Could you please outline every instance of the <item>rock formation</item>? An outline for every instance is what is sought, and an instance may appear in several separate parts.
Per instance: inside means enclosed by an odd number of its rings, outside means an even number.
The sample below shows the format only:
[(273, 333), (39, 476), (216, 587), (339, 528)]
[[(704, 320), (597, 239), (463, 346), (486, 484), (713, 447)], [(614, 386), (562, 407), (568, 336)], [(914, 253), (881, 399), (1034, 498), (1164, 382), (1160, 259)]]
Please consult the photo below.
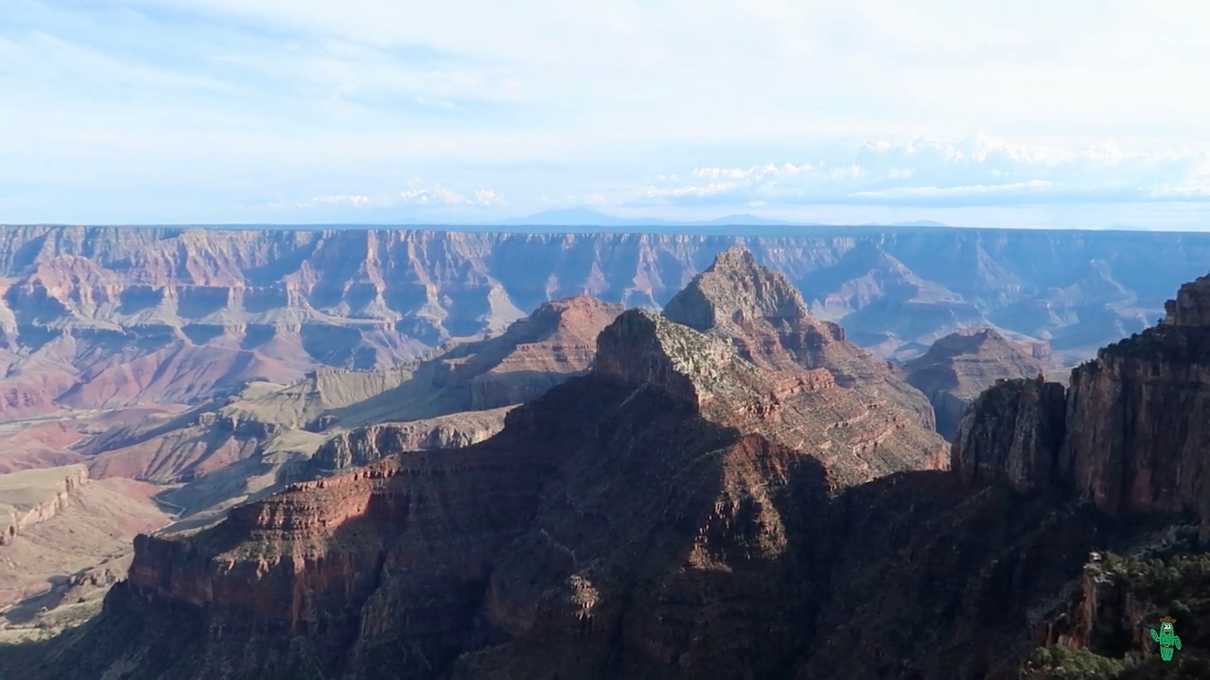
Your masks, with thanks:
[(1210, 305), (1210, 276), (1182, 287), (1176, 300), (1165, 305), (1169, 312), (1162, 324), (1101, 350), (1095, 360), (1077, 367), (1072, 373), (1068, 402), (1067, 433), (1063, 454), (1062, 469), (1075, 489), (1107, 512), (1192, 512), (1210, 521), (1210, 488), (1208, 472), (1210, 444), (1210, 318), (1201, 313)]
[(516, 405), (487, 410), (462, 412), (413, 421), (380, 423), (338, 433), (324, 442), (312, 457), (312, 467), (319, 470), (334, 470), (365, 465), (403, 451), (462, 448), (488, 439), (502, 429), (506, 414)]
[(1044, 373), (1046, 366), (991, 328), (966, 329), (935, 341), (925, 354), (905, 364), (906, 381), (927, 395), (935, 411), (938, 432), (952, 442), (957, 435), (960, 421), (968, 406), (978, 395), (1001, 379), (1032, 378)]
[[(733, 248), (720, 254), (714, 263), (667, 303), (663, 314), (670, 319), (715, 336), (725, 338), (736, 347), (740, 355), (757, 365), (772, 370), (822, 369), (830, 372), (839, 385), (852, 389), (864, 399), (882, 409), (880, 415), (898, 423), (911, 422), (929, 431), (934, 428), (933, 410), (924, 395), (893, 374), (886, 364), (845, 340), (844, 330), (836, 323), (816, 320), (809, 313), (801, 295), (781, 274), (759, 265), (748, 250)], [(916, 439), (916, 445), (922, 449), (936, 446), (929, 435), (901, 426), (901, 432)]]
[[(1145, 630), (1163, 615), (1175, 615), (1190, 633), (1184, 670), (1198, 678), (1210, 665), (1204, 621), (1208, 571), (1204, 551), (1207, 517), (1202, 471), (1210, 458), (1205, 367), (1210, 364), (1209, 327), (1203, 322), (1207, 288), (1204, 278), (1182, 288), (1162, 324), (1110, 346), (1072, 372), (1070, 389), (1038, 378), (1000, 381), (977, 398), (964, 416), (953, 449), (952, 478), (926, 473), (888, 477), (850, 489), (842, 496), (832, 533), (836, 540), (829, 591), (811, 650), (797, 670), (799, 678), (1039, 678), (1062, 677), (1165, 677)], [(862, 654), (852, 655), (851, 640), (861, 639)], [(1104, 552), (1110, 549), (1128, 552), (1127, 559)]]
[(80, 489), (89, 480), (86, 467), (74, 465), (63, 467), (16, 472), (0, 476), (0, 546), (11, 543), (15, 537), (32, 525), (49, 520), (64, 508), (69, 498), (78, 493)]
[(1175, 299), (1165, 302), (1165, 317), (1161, 323), (1169, 325), (1192, 327), (1210, 327), (1210, 274), (1181, 286)]
[(955, 445), (952, 466), (962, 481), (987, 483), (1002, 482), (1021, 492), (1044, 489), (1058, 483), (1060, 450), (1065, 432), (1065, 391), (1062, 385), (1036, 380), (1017, 379), (1000, 381), (979, 396), (963, 418)]

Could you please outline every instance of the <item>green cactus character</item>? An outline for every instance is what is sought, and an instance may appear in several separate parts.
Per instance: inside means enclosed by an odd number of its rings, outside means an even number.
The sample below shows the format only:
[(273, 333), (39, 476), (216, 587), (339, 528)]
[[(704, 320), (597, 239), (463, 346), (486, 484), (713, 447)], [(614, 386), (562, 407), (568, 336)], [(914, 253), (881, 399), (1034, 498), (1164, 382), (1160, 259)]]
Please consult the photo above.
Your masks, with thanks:
[(1174, 650), (1180, 650), (1182, 647), (1181, 638), (1175, 634), (1174, 624), (1175, 620), (1169, 617), (1162, 617), (1160, 620), (1160, 628), (1158, 632), (1153, 628), (1149, 629), (1151, 638), (1159, 645), (1160, 656), (1163, 662), (1170, 662), (1174, 654)]

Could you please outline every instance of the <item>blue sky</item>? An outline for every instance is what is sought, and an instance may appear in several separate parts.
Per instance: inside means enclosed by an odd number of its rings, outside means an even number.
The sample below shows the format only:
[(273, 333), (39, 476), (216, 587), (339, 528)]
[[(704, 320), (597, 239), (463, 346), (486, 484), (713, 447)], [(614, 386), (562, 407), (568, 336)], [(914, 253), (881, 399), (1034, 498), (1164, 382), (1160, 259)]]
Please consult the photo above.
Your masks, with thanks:
[(804, 222), (885, 223), (927, 219), (973, 226), (1210, 228), (1210, 36), (1208, 3), (1093, 2), (713, 2), (403, 2), (360, 0), (145, 0), (128, 2), (5, 0), (0, 7), (0, 223), (324, 223), (488, 222), (581, 205), (616, 215), (691, 220), (740, 213)]

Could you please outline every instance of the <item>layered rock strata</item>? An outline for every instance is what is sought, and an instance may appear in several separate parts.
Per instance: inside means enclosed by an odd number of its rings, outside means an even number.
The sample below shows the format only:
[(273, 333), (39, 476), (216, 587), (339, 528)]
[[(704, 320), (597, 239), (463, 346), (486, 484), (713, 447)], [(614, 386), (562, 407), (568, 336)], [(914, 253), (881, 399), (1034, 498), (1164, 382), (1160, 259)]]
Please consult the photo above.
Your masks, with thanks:
[(62, 511), (71, 497), (77, 494), (88, 481), (88, 471), (84, 466), (75, 465), (66, 467), (16, 472), (0, 476), (0, 546), (11, 543), (14, 538), (32, 525), (49, 520)]

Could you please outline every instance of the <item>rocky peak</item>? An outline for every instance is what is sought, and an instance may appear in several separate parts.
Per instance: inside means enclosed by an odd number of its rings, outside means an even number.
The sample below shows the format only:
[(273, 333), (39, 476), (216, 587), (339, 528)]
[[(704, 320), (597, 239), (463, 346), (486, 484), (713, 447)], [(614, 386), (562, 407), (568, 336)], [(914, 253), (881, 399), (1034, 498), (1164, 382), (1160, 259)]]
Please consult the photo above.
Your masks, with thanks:
[(990, 327), (980, 327), (962, 330), (948, 335), (936, 341), (925, 355), (937, 357), (994, 352), (1011, 352), (1016, 349), (1005, 337)]
[[(853, 389), (869, 401), (887, 403), (901, 418), (931, 432), (935, 425), (933, 409), (924, 395), (891, 372), (885, 364), (846, 340), (844, 331), (838, 324), (819, 320), (810, 315), (800, 293), (783, 275), (757, 264), (751, 253), (736, 247), (722, 252), (709, 269), (700, 274), (664, 307), (664, 317), (725, 340), (737, 349), (738, 355), (760, 367), (783, 372), (807, 369), (825, 369), (832, 373), (838, 386)], [(920, 435), (936, 437), (935, 433), (925, 432)]]
[(726, 343), (669, 320), (656, 313), (641, 309), (632, 309), (622, 314), (599, 335), (593, 374), (633, 385), (652, 385), (677, 398), (699, 402), (699, 388), (720, 381), (724, 368), (735, 360), (734, 352)]
[(1044, 365), (992, 328), (973, 328), (946, 336), (936, 341), (924, 355), (907, 363), (905, 367), (907, 381), (928, 396), (936, 414), (938, 432), (952, 441), (958, 433), (959, 422), (970, 403), (983, 391), (995, 384), (997, 380), (1035, 377), (1044, 372)]
[(527, 317), (515, 322), (508, 332), (519, 341), (533, 341), (558, 334), (571, 336), (591, 343), (605, 322), (617, 316), (623, 310), (622, 305), (607, 303), (586, 294), (572, 297), (545, 302)]
[(722, 325), (760, 319), (775, 321), (781, 319), (803, 319), (808, 317), (807, 308), (799, 291), (781, 274), (759, 265), (749, 251), (740, 247), (732, 247), (720, 253), (709, 268), (694, 278), (692, 282), (665, 305), (664, 313), (668, 318), (701, 331)]
[(1167, 301), (1165, 305), (1166, 316), (1162, 323), (1170, 325), (1185, 326), (1210, 327), (1210, 274), (1185, 284), (1179, 289), (1176, 299)]
[(720, 253), (710, 267), (696, 277), (664, 307), (664, 316), (673, 321), (728, 340), (743, 357), (762, 367), (785, 371), (796, 367), (826, 368), (835, 374), (839, 382), (850, 386), (858, 375), (880, 373), (866, 353), (844, 341), (844, 333), (840, 326), (811, 317), (800, 293), (783, 275), (757, 264), (751, 253), (742, 248), (734, 247)]

